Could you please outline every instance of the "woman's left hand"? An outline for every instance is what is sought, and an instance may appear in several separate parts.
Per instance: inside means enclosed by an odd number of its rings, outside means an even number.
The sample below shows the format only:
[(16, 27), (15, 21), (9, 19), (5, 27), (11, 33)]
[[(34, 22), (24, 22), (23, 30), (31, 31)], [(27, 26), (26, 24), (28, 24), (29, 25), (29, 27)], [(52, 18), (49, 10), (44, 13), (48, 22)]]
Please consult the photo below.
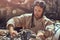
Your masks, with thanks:
[(36, 38), (36, 39), (40, 39), (45, 40), (44, 33), (40, 32), (38, 32)]

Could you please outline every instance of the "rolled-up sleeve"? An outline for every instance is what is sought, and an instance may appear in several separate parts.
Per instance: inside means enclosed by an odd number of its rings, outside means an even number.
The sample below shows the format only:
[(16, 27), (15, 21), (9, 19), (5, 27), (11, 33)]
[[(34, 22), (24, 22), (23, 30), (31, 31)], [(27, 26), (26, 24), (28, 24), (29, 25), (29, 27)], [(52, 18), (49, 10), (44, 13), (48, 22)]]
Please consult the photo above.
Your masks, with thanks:
[(54, 31), (54, 27), (55, 28), (53, 24), (49, 25), (47, 25), (46, 28), (46, 30), (50, 31)]
[(45, 26), (45, 30), (46, 30), (45, 32), (45, 36), (46, 38), (51, 37), (54, 35), (55, 25), (54, 27), (54, 22), (53, 22), (49, 20), (47, 20)]
[(54, 26), (54, 22), (49, 19), (46, 19), (45, 24), (46, 29), (45, 27), (45, 29), (49, 31), (53, 31), (55, 27)]
[(8, 21), (6, 27), (9, 28), (9, 25), (13, 25), (11, 26), (15, 27), (15, 23), (13, 18), (9, 20)]

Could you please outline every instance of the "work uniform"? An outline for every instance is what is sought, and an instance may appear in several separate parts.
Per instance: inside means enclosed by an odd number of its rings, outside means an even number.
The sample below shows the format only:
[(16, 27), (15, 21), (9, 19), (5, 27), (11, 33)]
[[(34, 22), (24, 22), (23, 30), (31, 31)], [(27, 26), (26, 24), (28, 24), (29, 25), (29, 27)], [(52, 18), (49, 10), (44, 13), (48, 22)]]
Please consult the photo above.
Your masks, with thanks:
[(33, 16), (34, 20), (33, 21), (34, 25), (31, 29), (32, 18), (32, 14), (23, 14), (23, 15), (11, 18), (12, 19), (8, 20), (7, 24), (7, 28), (9, 28), (9, 25), (11, 25), (15, 28), (16, 27), (20, 28), (18, 27), (24, 27), (25, 29), (29, 29), (36, 33), (38, 33), (39, 29), (40, 30), (46, 31), (44, 30), (53, 31), (54, 29), (53, 22), (44, 16), (42, 18), (38, 19), (37, 19), (34, 17)]

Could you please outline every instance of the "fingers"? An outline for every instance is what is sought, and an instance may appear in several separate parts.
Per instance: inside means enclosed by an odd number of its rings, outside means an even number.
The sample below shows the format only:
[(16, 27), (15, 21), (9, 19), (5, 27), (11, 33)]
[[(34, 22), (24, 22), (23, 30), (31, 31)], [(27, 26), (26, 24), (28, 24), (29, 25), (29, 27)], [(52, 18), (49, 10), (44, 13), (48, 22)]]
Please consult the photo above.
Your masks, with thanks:
[(37, 35), (37, 37), (35, 38), (45, 40), (44, 33), (40, 32), (38, 32)]
[(18, 34), (18, 32), (16, 31), (12, 31), (10, 34), (11, 38), (16, 37)]

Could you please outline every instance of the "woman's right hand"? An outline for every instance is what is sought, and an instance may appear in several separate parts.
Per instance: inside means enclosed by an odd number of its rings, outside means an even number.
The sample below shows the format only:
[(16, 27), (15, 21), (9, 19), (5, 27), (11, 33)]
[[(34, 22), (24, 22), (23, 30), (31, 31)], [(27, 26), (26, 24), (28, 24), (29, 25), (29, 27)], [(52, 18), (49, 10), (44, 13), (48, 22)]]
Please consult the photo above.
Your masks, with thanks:
[(11, 38), (16, 37), (14, 36), (18, 35), (18, 32), (14, 30), (13, 26), (10, 26), (9, 29), (10, 34)]
[(12, 38), (18, 35), (18, 32), (14, 30), (10, 32), (10, 34), (11, 38)]

